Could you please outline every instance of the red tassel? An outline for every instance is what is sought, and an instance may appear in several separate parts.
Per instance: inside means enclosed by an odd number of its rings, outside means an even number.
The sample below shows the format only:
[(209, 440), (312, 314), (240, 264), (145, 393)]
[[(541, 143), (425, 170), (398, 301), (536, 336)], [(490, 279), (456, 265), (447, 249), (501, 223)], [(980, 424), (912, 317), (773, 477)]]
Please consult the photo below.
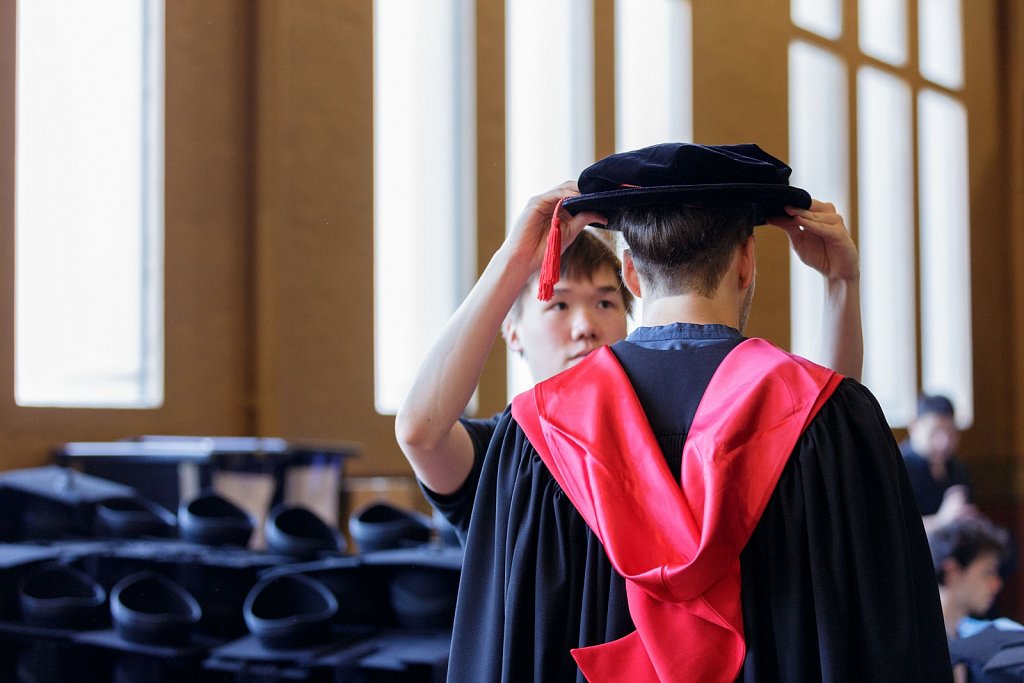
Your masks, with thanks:
[(551, 226), (547, 238), (546, 248), (539, 276), (538, 289), (538, 301), (548, 301), (553, 297), (555, 284), (560, 280), (560, 257), (562, 249), (561, 242), (561, 222), (559, 216), (562, 204), (561, 198), (555, 207), (551, 222)]

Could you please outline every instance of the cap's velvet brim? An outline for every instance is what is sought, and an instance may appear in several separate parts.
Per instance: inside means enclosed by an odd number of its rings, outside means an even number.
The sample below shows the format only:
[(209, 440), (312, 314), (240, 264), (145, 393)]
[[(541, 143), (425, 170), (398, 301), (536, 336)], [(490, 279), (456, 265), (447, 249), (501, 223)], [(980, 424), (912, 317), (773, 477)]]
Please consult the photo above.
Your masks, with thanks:
[(757, 223), (762, 223), (769, 217), (786, 215), (783, 207), (790, 206), (807, 209), (811, 203), (811, 197), (805, 190), (793, 186), (773, 184), (718, 184), (712, 185), (661, 186), (645, 188), (625, 188), (602, 192), (583, 194), (565, 199), (562, 205), (572, 216), (584, 211), (591, 211), (606, 215), (617, 210), (647, 206), (667, 206), (684, 203), (720, 203), (734, 201), (754, 202), (757, 206)]

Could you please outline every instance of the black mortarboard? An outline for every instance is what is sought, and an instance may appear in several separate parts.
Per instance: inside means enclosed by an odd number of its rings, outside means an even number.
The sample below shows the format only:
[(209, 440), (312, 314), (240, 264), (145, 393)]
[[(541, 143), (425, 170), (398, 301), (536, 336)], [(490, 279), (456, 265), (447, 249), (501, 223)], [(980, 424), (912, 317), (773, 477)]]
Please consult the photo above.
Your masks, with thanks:
[[(703, 145), (692, 143), (664, 143), (635, 150), (609, 155), (585, 169), (578, 178), (579, 195), (565, 198), (560, 205), (573, 215), (587, 210), (603, 214), (622, 209), (649, 206), (668, 206), (684, 203), (709, 203), (748, 202), (755, 205), (755, 224), (762, 224), (768, 217), (785, 214), (784, 207), (809, 208), (812, 199), (805, 190), (789, 185), (790, 167), (755, 144)], [(549, 300), (554, 283), (558, 281), (561, 244), (556, 210), (539, 281), (539, 299)]]
[(756, 204), (758, 224), (772, 215), (785, 215), (784, 206), (808, 208), (812, 199), (805, 190), (789, 185), (790, 167), (755, 144), (705, 145), (690, 143), (666, 143), (606, 156), (580, 173), (578, 184), (581, 194), (564, 200), (563, 205), (573, 216), (582, 211), (605, 213), (623, 208), (696, 202), (746, 201)]

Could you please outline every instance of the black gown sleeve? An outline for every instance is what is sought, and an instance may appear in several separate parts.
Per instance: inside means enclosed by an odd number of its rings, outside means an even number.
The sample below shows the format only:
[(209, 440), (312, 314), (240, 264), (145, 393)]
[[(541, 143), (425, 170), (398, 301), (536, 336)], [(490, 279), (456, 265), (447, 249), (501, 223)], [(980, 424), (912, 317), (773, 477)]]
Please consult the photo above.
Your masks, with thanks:
[(923, 527), (898, 447), (874, 397), (861, 384), (846, 378), (799, 440), (758, 525), (741, 557), (744, 625), (748, 651), (740, 680), (750, 683), (776, 681), (950, 681), (951, 671), (936, 583)]

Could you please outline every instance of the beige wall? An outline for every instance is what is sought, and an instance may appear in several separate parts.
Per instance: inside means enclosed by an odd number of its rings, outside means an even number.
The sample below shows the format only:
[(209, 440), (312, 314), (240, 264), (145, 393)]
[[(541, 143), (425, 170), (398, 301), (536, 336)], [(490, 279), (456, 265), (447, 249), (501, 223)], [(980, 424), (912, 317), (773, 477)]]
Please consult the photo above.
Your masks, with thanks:
[[(392, 418), (377, 415), (372, 402), (372, 0), (217, 0), (176, 0), (167, 3), (166, 405), (153, 411), (81, 411), (26, 409), (13, 406), (13, 284), (14, 0), (0, 0), (0, 242), (0, 401), (0, 469), (44, 463), (50, 446), (61, 441), (111, 439), (138, 433), (251, 434), (360, 442), (364, 453), (350, 471), (363, 474), (403, 474), (409, 472), (392, 440)], [(978, 475), (981, 495), (994, 505), (1015, 501), (1024, 485), (1018, 462), (1024, 454), (1024, 351), (1019, 337), (1024, 328), (1024, 111), (1022, 11), (1014, 0), (977, 0), (966, 17), (973, 243), (977, 425), (965, 436), (964, 451)], [(695, 137), (702, 142), (756, 141), (781, 157), (787, 152), (786, 42), (792, 34), (786, 0), (694, 2)], [(504, 78), (503, 3), (481, 2), (477, 9), (478, 257), (481, 268), (502, 238), (504, 209)], [(789, 342), (787, 247), (781, 236), (766, 232), (758, 241), (761, 276), (751, 330), (785, 345)], [(596, 0), (596, 149), (603, 154), (614, 149), (612, 0)], [(505, 403), (504, 352), (499, 346), (487, 363), (481, 390), (482, 413), (497, 410)]]

